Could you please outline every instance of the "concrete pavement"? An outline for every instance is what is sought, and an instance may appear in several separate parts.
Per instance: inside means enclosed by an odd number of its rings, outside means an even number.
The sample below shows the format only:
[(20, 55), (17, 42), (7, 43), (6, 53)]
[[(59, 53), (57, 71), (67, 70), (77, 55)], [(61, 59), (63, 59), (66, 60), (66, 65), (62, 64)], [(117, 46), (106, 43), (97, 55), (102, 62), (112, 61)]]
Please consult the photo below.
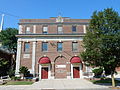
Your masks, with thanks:
[(84, 79), (56, 79), (52, 80), (42, 80), (38, 82), (33, 83), (35, 84), (29, 85), (10, 85), (4, 86), (6, 85), (0, 86), (0, 90), (49, 90), (47, 89), (56, 90), (62, 89), (65, 90), (63, 89), (74, 90), (110, 90), (110, 88), (108, 86), (98, 85), (93, 84), (90, 82)]
[(44, 89), (89, 89), (92, 88), (90, 89), (99, 88), (108, 88), (108, 86), (97, 85), (93, 84), (90, 82), (84, 79), (57, 79), (53, 80), (42, 80), (33, 84), (32, 87), (36, 87)]

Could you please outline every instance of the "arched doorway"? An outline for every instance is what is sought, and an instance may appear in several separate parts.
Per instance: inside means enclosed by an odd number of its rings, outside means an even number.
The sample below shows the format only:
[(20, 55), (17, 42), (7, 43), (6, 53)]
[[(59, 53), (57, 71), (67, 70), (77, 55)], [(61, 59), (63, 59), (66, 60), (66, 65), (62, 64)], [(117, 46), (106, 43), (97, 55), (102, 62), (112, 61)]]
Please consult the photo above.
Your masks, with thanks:
[(74, 78), (82, 78), (82, 63), (81, 59), (77, 56), (73, 56), (75, 57), (72, 57), (70, 61), (71, 63), (71, 77)]
[(60, 56), (56, 58), (55, 61), (55, 72), (54, 70), (55, 74), (55, 78), (67, 78), (67, 72), (66, 68), (67, 68), (66, 62), (66, 58), (62, 56)]
[(39, 78), (42, 79), (49, 79), (51, 75), (51, 69), (50, 71), (51, 62), (49, 58), (47, 57), (43, 57), (41, 58), (40, 58), (38, 62), (39, 64)]

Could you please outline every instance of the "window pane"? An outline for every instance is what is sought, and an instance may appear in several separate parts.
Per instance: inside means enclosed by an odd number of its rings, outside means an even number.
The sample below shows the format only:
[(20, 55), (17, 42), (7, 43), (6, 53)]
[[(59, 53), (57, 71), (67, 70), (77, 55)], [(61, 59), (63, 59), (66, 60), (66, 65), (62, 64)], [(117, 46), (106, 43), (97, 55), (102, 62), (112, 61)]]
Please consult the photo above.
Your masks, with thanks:
[(57, 46), (57, 51), (62, 51), (62, 43), (58, 43)]
[(63, 33), (63, 28), (62, 27), (58, 27), (58, 33)]
[(72, 26), (72, 31), (75, 32), (76, 32), (76, 26)]
[(74, 42), (72, 44), (72, 49), (73, 51), (77, 51), (78, 47), (78, 43)]
[(30, 43), (25, 43), (24, 50), (25, 52), (29, 52), (30, 50)]
[(48, 51), (48, 43), (44, 42), (42, 44), (42, 51)]
[(26, 34), (30, 34), (31, 32), (30, 31), (30, 27), (27, 27), (26, 30)]
[(48, 32), (48, 27), (43, 27), (43, 34), (47, 34)]

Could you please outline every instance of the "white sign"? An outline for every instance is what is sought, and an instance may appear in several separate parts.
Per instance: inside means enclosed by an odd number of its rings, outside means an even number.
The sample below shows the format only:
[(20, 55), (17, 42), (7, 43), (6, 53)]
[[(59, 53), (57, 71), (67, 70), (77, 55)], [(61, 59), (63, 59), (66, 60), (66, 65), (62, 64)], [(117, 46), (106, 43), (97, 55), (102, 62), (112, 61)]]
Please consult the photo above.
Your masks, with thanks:
[(23, 54), (23, 58), (30, 58), (30, 54)]
[(56, 65), (56, 68), (66, 68), (66, 65)]

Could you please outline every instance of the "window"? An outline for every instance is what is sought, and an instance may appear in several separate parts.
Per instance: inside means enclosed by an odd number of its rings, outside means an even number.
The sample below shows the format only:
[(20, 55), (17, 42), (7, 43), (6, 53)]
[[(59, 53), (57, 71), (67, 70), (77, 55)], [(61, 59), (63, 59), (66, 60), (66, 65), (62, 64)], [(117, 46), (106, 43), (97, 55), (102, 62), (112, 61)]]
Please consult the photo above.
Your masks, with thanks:
[(26, 27), (26, 32), (24, 33), (28, 34), (32, 33), (30, 31), (30, 27)]
[(24, 51), (26, 52), (30, 52), (30, 43), (28, 42), (27, 41), (24, 45)]
[(48, 32), (48, 28), (49, 27), (45, 26), (43, 28), (43, 34), (47, 34)]
[(78, 51), (78, 43), (77, 42), (73, 42), (72, 45), (72, 51)]
[(72, 26), (72, 32), (76, 32), (76, 26)]
[(43, 42), (42, 45), (42, 51), (48, 51), (48, 43), (47, 42)]
[(62, 34), (63, 32), (63, 27), (62, 26), (58, 26), (58, 34)]
[(62, 51), (62, 43), (60, 42), (58, 43), (57, 44), (57, 51)]

